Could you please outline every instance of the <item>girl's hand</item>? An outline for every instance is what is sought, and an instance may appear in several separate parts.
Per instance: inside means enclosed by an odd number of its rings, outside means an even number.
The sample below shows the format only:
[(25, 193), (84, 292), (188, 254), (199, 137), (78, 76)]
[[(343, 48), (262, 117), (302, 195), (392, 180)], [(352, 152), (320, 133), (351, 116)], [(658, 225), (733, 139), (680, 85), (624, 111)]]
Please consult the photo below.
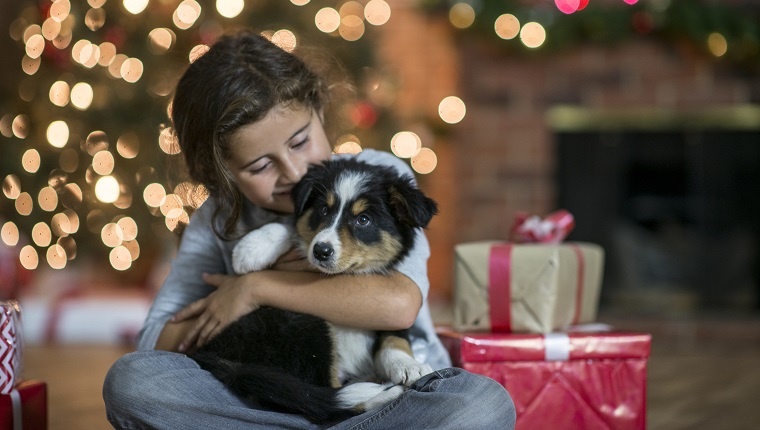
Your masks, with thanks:
[(319, 270), (312, 266), (304, 256), (295, 248), (293, 248), (278, 258), (278, 259), (271, 268), (274, 270), (287, 271), (307, 271), (318, 272)]
[(185, 352), (196, 347), (202, 346), (233, 322), (258, 308), (259, 304), (253, 300), (250, 285), (246, 285), (246, 275), (238, 276), (232, 276), (220, 274), (207, 274), (203, 273), (203, 281), (218, 289), (206, 297), (192, 303), (180, 311), (172, 318), (171, 322), (180, 322), (197, 317), (195, 323), (180, 344), (178, 348), (180, 352)]

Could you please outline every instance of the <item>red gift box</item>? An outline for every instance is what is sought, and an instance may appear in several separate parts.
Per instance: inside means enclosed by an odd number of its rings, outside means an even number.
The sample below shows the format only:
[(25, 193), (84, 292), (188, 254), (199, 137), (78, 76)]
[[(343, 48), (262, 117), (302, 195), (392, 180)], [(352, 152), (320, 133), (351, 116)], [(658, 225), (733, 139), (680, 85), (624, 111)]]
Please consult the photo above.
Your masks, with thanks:
[(9, 394), (0, 395), (0, 430), (14, 430), (18, 429), (29, 430), (47, 430), (47, 388), (46, 383), (38, 380), (29, 380), (20, 383), (15, 386), (13, 391)]
[(612, 429), (621, 430), (646, 428), (646, 369), (652, 337), (648, 334), (607, 332), (603, 333), (552, 333), (543, 335), (519, 334), (458, 333), (448, 329), (439, 329), (439, 336), (451, 354), (454, 364), (471, 372), (488, 376), (503, 385), (509, 392), (515, 404), (517, 416), (516, 430), (550, 429), (577, 430)]

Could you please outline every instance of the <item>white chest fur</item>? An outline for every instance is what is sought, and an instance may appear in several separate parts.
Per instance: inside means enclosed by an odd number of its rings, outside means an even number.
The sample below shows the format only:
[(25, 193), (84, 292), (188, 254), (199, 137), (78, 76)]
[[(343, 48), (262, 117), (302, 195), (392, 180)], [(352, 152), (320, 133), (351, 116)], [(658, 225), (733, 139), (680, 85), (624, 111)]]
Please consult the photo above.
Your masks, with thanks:
[(372, 355), (372, 350), (375, 339), (375, 332), (331, 325), (337, 348), (339, 368), (339, 379), (343, 382), (349, 381), (353, 382), (360, 381), (366, 381), (374, 378), (375, 374), (375, 368)]

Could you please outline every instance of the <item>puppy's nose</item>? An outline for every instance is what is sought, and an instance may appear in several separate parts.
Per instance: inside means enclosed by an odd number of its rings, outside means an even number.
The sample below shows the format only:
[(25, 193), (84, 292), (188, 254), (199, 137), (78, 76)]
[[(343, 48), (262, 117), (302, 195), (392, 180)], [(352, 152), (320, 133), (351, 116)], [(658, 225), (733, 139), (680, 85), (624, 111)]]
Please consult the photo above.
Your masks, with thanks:
[(315, 258), (319, 261), (325, 261), (329, 259), (334, 253), (334, 251), (331, 245), (325, 242), (319, 242), (314, 245), (313, 250), (313, 254)]

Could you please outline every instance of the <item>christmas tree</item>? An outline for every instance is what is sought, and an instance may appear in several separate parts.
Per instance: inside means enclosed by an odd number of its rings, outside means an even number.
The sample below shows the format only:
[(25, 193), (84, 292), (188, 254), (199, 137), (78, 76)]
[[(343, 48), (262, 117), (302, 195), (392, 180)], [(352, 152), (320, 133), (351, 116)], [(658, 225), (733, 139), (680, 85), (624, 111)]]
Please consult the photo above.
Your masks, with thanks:
[(205, 199), (205, 190), (186, 182), (172, 182), (166, 177), (180, 154), (169, 120), (173, 87), (184, 69), (223, 33), (244, 27), (257, 30), (288, 51), (299, 45), (320, 47), (336, 56), (356, 85), (356, 97), (341, 107), (341, 128), (352, 133), (338, 138), (336, 151), (359, 151), (362, 147), (386, 146), (393, 132), (392, 120), (377, 88), (382, 76), (373, 69), (372, 28), (385, 24), (391, 15), (390, 5), (381, 0), (366, 2), (312, 2), (305, 0), (276, 0), (248, 2), (241, 0), (126, 0), (50, 1), (28, 2), (10, 25), (9, 34), (23, 54), (18, 92), (0, 106), (0, 130), (3, 140), (2, 176), (4, 198), (0, 206), (3, 244), (16, 249), (20, 263), (30, 271), (39, 267), (64, 268), (80, 255), (96, 258), (107, 255), (110, 268), (129, 271), (142, 252), (159, 248)]

